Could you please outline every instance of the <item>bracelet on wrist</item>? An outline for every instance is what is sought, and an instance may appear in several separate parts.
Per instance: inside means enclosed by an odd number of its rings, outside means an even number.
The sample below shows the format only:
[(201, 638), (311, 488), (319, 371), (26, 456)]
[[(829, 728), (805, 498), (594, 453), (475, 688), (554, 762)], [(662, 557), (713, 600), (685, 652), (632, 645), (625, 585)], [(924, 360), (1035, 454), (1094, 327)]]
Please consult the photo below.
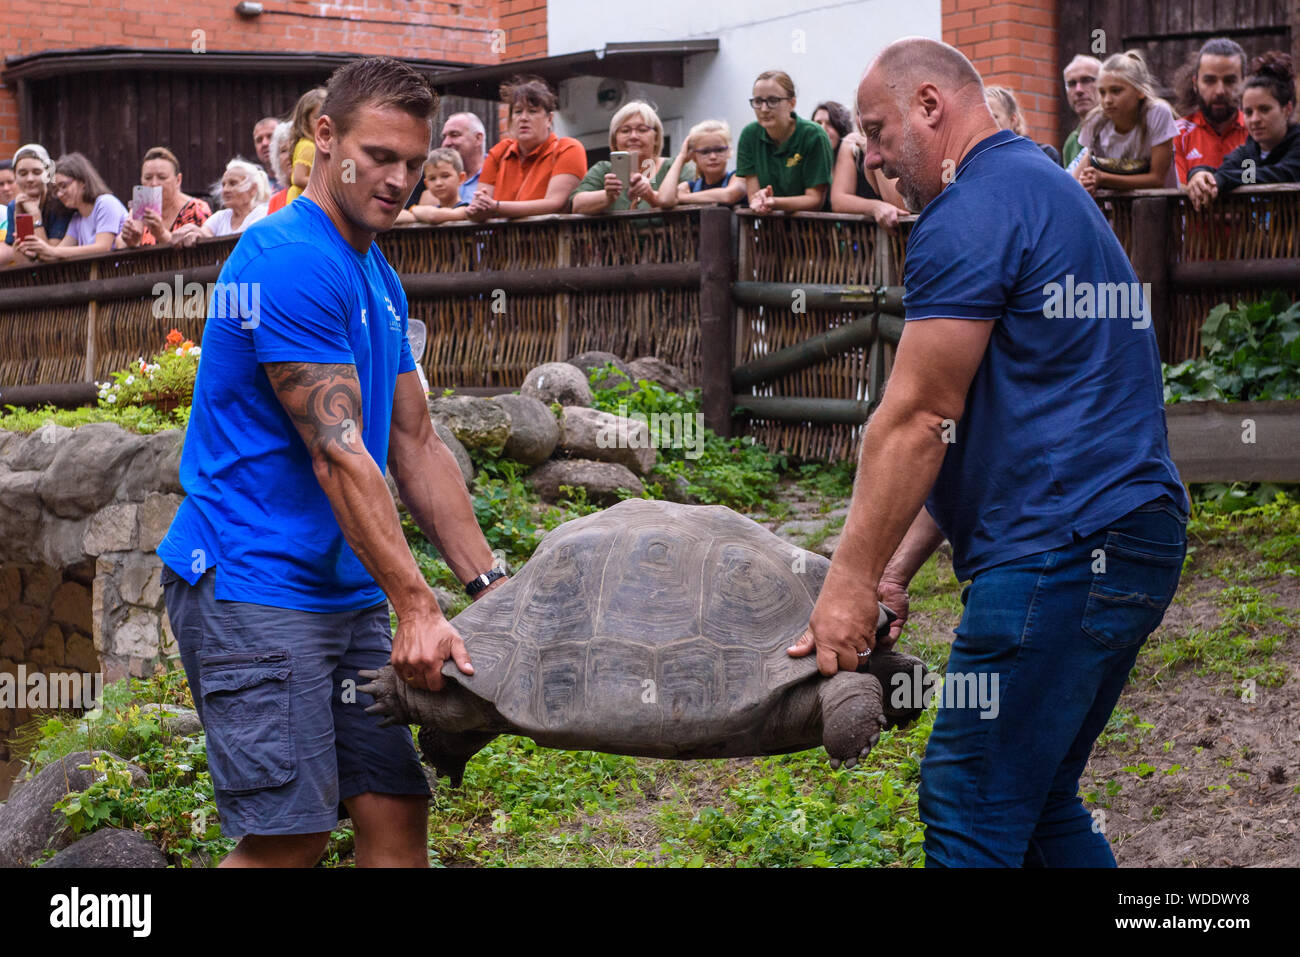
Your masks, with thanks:
[(465, 584), (464, 588), (467, 595), (473, 598), (495, 581), (506, 577), (506, 572), (501, 567), (494, 567), (488, 571), (475, 577)]

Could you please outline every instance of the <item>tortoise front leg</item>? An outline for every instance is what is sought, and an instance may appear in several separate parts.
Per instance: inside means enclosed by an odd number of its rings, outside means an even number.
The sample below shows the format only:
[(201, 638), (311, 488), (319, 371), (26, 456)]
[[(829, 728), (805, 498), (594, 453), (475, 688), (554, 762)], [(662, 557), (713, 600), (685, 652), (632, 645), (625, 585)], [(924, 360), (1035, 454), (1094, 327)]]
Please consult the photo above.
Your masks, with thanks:
[(878, 741), (886, 720), (883, 708), (883, 693), (879, 680), (871, 674), (841, 671), (818, 684), (818, 696), (821, 708), (823, 743), (828, 754), (832, 768), (838, 768), (842, 762), (848, 769), (867, 757), (871, 749)]

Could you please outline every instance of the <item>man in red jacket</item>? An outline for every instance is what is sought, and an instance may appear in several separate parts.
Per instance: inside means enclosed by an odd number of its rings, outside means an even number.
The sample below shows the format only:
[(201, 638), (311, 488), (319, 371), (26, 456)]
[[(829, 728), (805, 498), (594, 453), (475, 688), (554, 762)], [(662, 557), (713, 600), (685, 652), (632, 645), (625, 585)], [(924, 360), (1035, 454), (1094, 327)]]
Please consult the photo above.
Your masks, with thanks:
[(1206, 42), (1181, 74), (1178, 86), (1180, 92), (1179, 113), (1185, 113), (1178, 121), (1178, 132), (1174, 138), (1175, 164), (1179, 186), (1186, 186), (1191, 168), (1199, 166), (1220, 167), (1225, 156), (1244, 142), (1247, 135), (1244, 118), (1240, 108), (1240, 91), (1246, 68), (1246, 54), (1239, 44), (1227, 38), (1215, 38)]

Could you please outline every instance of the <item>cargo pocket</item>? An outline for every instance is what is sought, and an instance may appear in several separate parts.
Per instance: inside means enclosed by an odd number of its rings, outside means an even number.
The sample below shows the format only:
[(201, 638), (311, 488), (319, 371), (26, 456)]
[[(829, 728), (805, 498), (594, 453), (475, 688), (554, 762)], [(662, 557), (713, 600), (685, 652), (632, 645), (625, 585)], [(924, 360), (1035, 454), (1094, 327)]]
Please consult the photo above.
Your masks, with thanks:
[(287, 651), (203, 656), (200, 665), (208, 761), (215, 786), (229, 792), (250, 791), (279, 786), (291, 780), (296, 774), (287, 680), (292, 671)]
[(1122, 649), (1141, 644), (1159, 624), (1176, 590), (1184, 558), (1185, 544), (1148, 541), (1113, 530), (1107, 533), (1104, 548), (1105, 572), (1094, 572), (1082, 622), (1082, 631), (1107, 649)]

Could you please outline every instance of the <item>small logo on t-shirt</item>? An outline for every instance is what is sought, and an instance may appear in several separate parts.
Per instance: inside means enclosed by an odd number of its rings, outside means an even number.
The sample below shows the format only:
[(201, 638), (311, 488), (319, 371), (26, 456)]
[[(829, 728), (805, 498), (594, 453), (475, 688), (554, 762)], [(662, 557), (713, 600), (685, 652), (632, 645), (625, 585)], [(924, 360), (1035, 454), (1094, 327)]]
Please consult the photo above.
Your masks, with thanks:
[(791, 168), (797, 165), (801, 160), (801, 154), (797, 153), (786, 160), (786, 167)]
[(391, 331), (396, 331), (400, 332), (401, 326), (400, 319), (389, 297), (385, 296), (385, 303), (389, 313), (389, 326)]
[(361, 312), (361, 322), (363, 327), (367, 327), (366, 309), (362, 307)]
[(1200, 159), (1203, 155), (1199, 150), (1194, 147), (1187, 153), (1187, 159)]

